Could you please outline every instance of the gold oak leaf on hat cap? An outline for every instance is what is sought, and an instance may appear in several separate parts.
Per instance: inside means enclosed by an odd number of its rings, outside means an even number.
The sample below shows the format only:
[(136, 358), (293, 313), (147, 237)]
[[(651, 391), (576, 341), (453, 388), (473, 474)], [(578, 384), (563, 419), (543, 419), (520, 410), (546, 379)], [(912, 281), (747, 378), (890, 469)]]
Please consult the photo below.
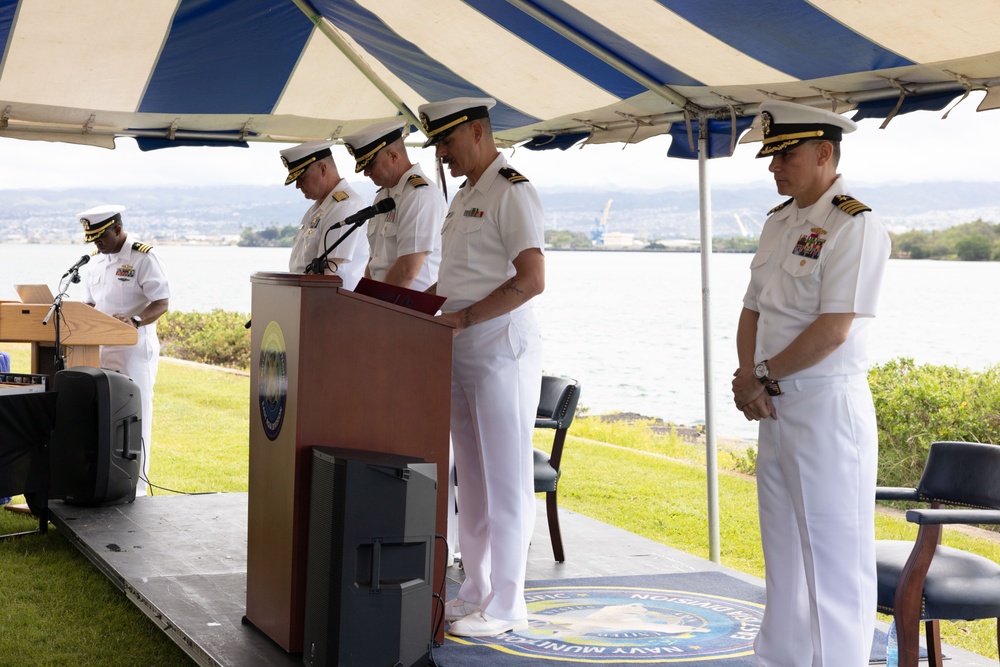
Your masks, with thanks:
[(297, 180), (312, 163), (332, 155), (330, 148), (333, 144), (333, 140), (306, 142), (280, 151), (281, 160), (289, 172), (284, 184), (288, 185)]
[(787, 152), (805, 141), (819, 139), (839, 142), (844, 134), (852, 132), (857, 128), (857, 124), (850, 119), (830, 111), (784, 101), (767, 101), (759, 104), (759, 109), (763, 134), (763, 146), (758, 152), (756, 158), (765, 157)]
[(427, 141), (422, 145), (426, 147), (437, 144), (454, 129), (463, 123), (489, 116), (489, 109), (495, 106), (496, 100), (489, 98), (460, 97), (444, 101), (423, 104), (418, 107), (418, 113)]
[(76, 215), (84, 230), (86, 243), (92, 242), (101, 236), (108, 228), (121, 223), (121, 213), (126, 210), (124, 206), (118, 205), (99, 205)]
[(355, 173), (360, 173), (372, 162), (379, 151), (404, 135), (405, 124), (402, 118), (373, 124), (356, 133), (343, 136), (345, 146), (356, 162)]

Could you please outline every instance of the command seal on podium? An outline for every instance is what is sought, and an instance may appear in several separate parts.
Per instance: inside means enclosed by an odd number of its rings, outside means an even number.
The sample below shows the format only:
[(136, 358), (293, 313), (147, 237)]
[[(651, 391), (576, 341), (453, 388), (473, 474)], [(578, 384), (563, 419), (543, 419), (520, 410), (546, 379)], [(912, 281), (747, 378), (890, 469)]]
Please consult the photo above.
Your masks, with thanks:
[(258, 381), (258, 393), (261, 421), (266, 436), (271, 441), (275, 440), (280, 432), (286, 408), (288, 381), (287, 354), (284, 338), (280, 326), (272, 320), (267, 326), (263, 335), (259, 356)]

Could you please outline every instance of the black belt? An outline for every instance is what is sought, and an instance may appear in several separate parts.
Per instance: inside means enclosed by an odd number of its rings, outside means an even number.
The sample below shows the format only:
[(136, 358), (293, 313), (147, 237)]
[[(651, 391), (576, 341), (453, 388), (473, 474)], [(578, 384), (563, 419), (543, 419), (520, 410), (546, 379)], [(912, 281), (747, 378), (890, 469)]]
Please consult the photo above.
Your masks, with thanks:
[(770, 379), (763, 384), (765, 390), (769, 396), (778, 396), (783, 393), (777, 380)]

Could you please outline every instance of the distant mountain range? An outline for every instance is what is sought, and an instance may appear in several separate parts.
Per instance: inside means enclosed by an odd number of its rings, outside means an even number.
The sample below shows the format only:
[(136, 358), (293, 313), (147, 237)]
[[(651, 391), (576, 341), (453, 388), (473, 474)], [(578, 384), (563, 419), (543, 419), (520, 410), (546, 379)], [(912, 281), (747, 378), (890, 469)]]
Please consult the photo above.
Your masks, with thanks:
[[(99, 203), (118, 203), (127, 207), (127, 228), (144, 241), (208, 243), (231, 241), (245, 228), (257, 229), (298, 223), (309, 203), (295, 189), (279, 186), (231, 186), (210, 188), (149, 188), (45, 190), (0, 190), (0, 242), (83, 242), (75, 214)], [(626, 232), (648, 241), (696, 238), (700, 235), (697, 190), (613, 191), (547, 189), (538, 187), (546, 210), (546, 228), (588, 232), (598, 223), (609, 198), (612, 202), (607, 223), (608, 231)], [(979, 219), (1000, 222), (1000, 187), (988, 183), (947, 182), (931, 184), (859, 185), (853, 187), (854, 196), (871, 207), (887, 227), (894, 231), (940, 229)], [(715, 236), (757, 235), (769, 209), (784, 200), (769, 186), (712, 188), (713, 231)], [(351, 180), (360, 194), (370, 201), (376, 189), (366, 180)]]

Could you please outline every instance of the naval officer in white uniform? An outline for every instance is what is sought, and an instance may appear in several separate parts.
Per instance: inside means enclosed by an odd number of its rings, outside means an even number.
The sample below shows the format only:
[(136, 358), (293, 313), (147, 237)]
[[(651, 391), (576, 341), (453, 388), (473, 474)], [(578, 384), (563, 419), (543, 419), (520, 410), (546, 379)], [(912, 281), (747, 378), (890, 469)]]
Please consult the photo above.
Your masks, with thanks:
[(465, 578), (457, 597), (445, 605), (450, 634), (461, 636), (491, 636), (527, 627), (524, 581), (528, 547), (534, 523), (535, 509), (532, 462), (532, 437), (541, 384), (541, 335), (530, 300), (544, 290), (543, 211), (538, 194), (526, 178), (510, 167), (495, 147), (488, 110), (496, 104), (490, 98), (460, 98), (418, 107), (425, 135), (453, 176), (467, 178), (452, 200), (443, 228), (441, 265), (436, 293), (447, 298), (439, 318), (454, 325), (451, 430), (458, 478), (459, 534)]
[(289, 261), (289, 272), (303, 274), (310, 262), (319, 256), (340, 237), (348, 235), (328, 256), (324, 273), (340, 275), (345, 288), (353, 290), (362, 276), (368, 260), (368, 250), (366, 240), (367, 221), (355, 229), (351, 225), (331, 230), (332, 226), (364, 207), (362, 199), (339, 174), (330, 149), (334, 141), (316, 141), (305, 143), (280, 151), (281, 160), (288, 170), (285, 185), (295, 183), (305, 198), (314, 201), (303, 217), (294, 239)]
[(737, 333), (738, 368), (732, 382), (736, 407), (750, 420), (760, 420), (757, 463), (759, 515), (766, 572), (767, 605), (754, 649), (761, 667), (858, 667), (868, 664), (875, 622), (876, 596), (874, 509), (878, 441), (875, 414), (867, 379), (867, 343), (890, 250), (889, 236), (867, 207), (851, 197), (837, 169), (842, 134), (855, 130), (856, 123), (835, 113), (786, 102), (765, 102), (759, 106), (765, 142), (757, 157), (768, 157), (779, 194), (791, 198), (770, 212), (755, 255)]
[[(370, 258), (365, 273), (366, 278), (423, 292), (437, 283), (441, 254), (441, 229), (448, 205), (440, 188), (427, 179), (419, 164), (411, 164), (404, 141), (408, 131), (402, 118), (373, 124), (356, 133), (343, 136), (345, 146), (356, 162), (355, 171), (364, 173), (379, 189), (373, 201), (373, 206), (386, 199), (394, 199), (394, 210), (373, 217), (368, 223), (368, 245)], [(455, 511), (454, 458), (452, 454), (448, 486), (448, 515), (447, 540), (449, 565), (454, 562), (457, 544), (457, 515)]]
[(95, 243), (96, 255), (82, 272), (82, 301), (113, 317), (137, 328), (138, 340), (135, 346), (100, 346), (100, 367), (119, 371), (133, 380), (140, 391), (142, 418), (142, 449), (139, 479), (136, 486), (136, 496), (147, 496), (150, 469), (151, 431), (153, 408), (153, 390), (157, 372), (160, 347), (155, 321), (169, 309), (169, 285), (163, 263), (151, 246), (137, 241), (130, 243), (123, 227), (121, 214), (126, 208), (116, 205), (102, 205), (76, 215), (83, 227), (86, 241)]
[(424, 292), (437, 282), (440, 259), (441, 228), (448, 206), (440, 188), (429, 182), (418, 165), (410, 162), (404, 143), (405, 123), (399, 119), (374, 124), (355, 134), (344, 136), (343, 141), (356, 162), (355, 172), (363, 172), (379, 188), (372, 205), (387, 199), (394, 199), (394, 210), (374, 216), (368, 223), (367, 236), (370, 259), (365, 272), (367, 278)]

